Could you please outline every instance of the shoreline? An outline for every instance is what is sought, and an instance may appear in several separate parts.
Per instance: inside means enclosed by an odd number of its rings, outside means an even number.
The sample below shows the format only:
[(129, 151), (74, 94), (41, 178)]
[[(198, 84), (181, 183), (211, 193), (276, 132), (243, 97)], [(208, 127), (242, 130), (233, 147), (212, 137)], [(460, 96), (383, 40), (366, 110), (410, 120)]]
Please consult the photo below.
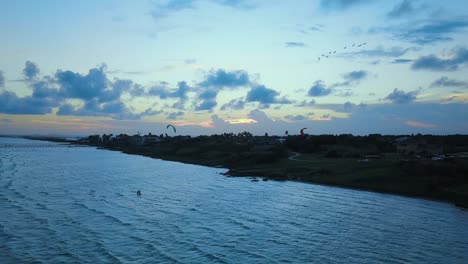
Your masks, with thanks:
[[(117, 151), (125, 154), (142, 156), (165, 161), (177, 162), (185, 164), (204, 166), (212, 168), (223, 168), (228, 170), (227, 172), (219, 175), (227, 177), (244, 177), (261, 178), (270, 180), (275, 181), (287, 181), (298, 182), (308, 184), (312, 184), (331, 187), (347, 189), (359, 191), (363, 191), (382, 194), (395, 195), (403, 197), (412, 198), (422, 199), (430, 201), (434, 201), (447, 203), (460, 208), (468, 209), (468, 204), (463, 203), (458, 205), (454, 200), (449, 198), (429, 196), (419, 195), (414, 195), (409, 193), (393, 191), (387, 191), (376, 188), (369, 188), (339, 184), (321, 182), (317, 181), (310, 181), (295, 179), (294, 178), (288, 179), (284, 179), (270, 176), (266, 175), (258, 175), (250, 174), (247, 170), (242, 172), (236, 171), (236, 169), (226, 167), (222, 165), (210, 165), (203, 162), (191, 162), (186, 160), (182, 158), (171, 158), (155, 157), (150, 155), (146, 155), (139, 153), (127, 152), (123, 150), (109, 148), (99, 147), (95, 148), (113, 151)], [(88, 145), (86, 146), (96, 147), (92, 145)]]
[[(412, 181), (407, 182), (409, 186), (405, 186), (405, 178), (400, 176), (402, 170), (398, 168), (395, 162), (381, 161), (375, 161), (376, 165), (372, 166), (374, 162), (370, 162), (357, 166), (351, 163), (354, 167), (346, 168), (347, 162), (356, 162), (355, 160), (333, 159), (309, 158), (309, 160), (300, 160), (290, 159), (290, 153), (272, 163), (248, 165), (244, 165), (234, 162), (230, 164), (226, 160), (214, 155), (205, 158), (201, 155), (196, 156), (195, 150), (192, 155), (178, 155), (177, 152), (151, 151), (143, 147), (129, 146), (125, 147), (85, 144), (76, 141), (54, 138), (40, 138), (22, 137), (28, 139), (67, 143), (74, 145), (84, 145), (112, 151), (118, 151), (126, 154), (143, 156), (167, 161), (171, 161), (217, 168), (224, 168), (229, 170), (221, 175), (228, 177), (255, 177), (278, 181), (292, 181), (357, 190), (431, 200), (450, 203), (458, 207), (468, 208), (468, 195), (466, 191), (460, 192), (445, 188), (436, 188), (422, 184)], [(325, 163), (335, 170), (330, 171), (321, 163)], [(360, 173), (369, 174), (369, 177), (359, 177)], [(345, 167), (344, 172), (339, 172), (339, 167)], [(428, 166), (428, 164), (423, 164), (419, 166)], [(412, 176), (410, 172), (407, 176)], [(381, 168), (378, 163), (382, 164)], [(371, 169), (370, 173), (366, 172)]]

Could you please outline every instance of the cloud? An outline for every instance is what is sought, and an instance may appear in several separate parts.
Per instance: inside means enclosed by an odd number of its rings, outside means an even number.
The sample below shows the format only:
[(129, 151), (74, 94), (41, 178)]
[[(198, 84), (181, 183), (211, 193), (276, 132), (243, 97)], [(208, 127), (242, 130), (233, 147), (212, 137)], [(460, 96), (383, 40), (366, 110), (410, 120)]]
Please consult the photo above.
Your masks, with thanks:
[(343, 111), (348, 113), (353, 112), (356, 110), (362, 109), (366, 107), (367, 105), (363, 103), (358, 104), (352, 103), (348, 101), (342, 105), (342, 109), (337, 108), (338, 111)]
[(449, 94), (443, 97), (442, 102), (463, 102), (467, 103), (468, 101), (468, 94), (466, 93), (456, 93), (454, 94)]
[(243, 98), (239, 98), (237, 99), (233, 99), (231, 100), (227, 103), (222, 106), (221, 106), (220, 110), (223, 111), (230, 109), (237, 110), (241, 110), (245, 108), (245, 104), (246, 104), (244, 100), (241, 99)]
[(217, 104), (216, 99), (218, 92), (224, 89), (237, 89), (241, 87), (246, 87), (252, 84), (249, 74), (245, 71), (241, 70), (227, 71), (223, 69), (219, 69), (217, 70), (212, 70), (207, 74), (205, 75), (204, 80), (198, 83), (198, 94), (197, 99), (201, 102), (195, 106), (195, 110), (198, 111), (207, 110), (212, 111)]
[(468, 50), (464, 47), (460, 47), (453, 50), (451, 56), (443, 57), (439, 57), (433, 54), (427, 56), (423, 56), (414, 61), (412, 65), (412, 69), (417, 70), (445, 71), (454, 71), (458, 70), (461, 66), (465, 66), (468, 62)]
[(218, 92), (224, 89), (236, 89), (240, 87), (244, 87), (249, 86), (252, 84), (248, 73), (242, 70), (228, 71), (221, 69), (216, 70), (212, 70), (205, 76), (204, 80), (198, 83), (198, 90), (199, 88), (197, 99), (201, 101), (198, 105), (195, 106), (195, 110), (198, 111), (207, 110), (212, 111), (217, 104), (216, 99)]
[(390, 18), (395, 19), (413, 15), (418, 12), (421, 8), (422, 7), (418, 8), (414, 7), (412, 1), (408, 0), (404, 0), (397, 5), (386, 15)]
[(202, 102), (195, 106), (195, 110), (198, 111), (203, 111), (205, 110), (212, 111), (215, 106), (217, 105), (216, 99), (217, 93), (218, 95), (218, 90), (211, 89), (203, 91), (199, 94), (198, 99)]
[(227, 126), (229, 123), (225, 121), (225, 120), (221, 118), (217, 115), (216, 114), (211, 116), (211, 122), (213, 126), (214, 127), (219, 128)]
[(286, 42), (285, 45), (287, 47), (292, 47), (290, 48), (299, 47), (305, 47), (306, 45), (305, 43), (301, 42)]
[(451, 79), (445, 76), (442, 76), (442, 77), (434, 81), (430, 86), (431, 87), (468, 87), (468, 82), (463, 81), (459, 81)]
[(320, 24), (316, 24), (316, 25), (308, 27), (308, 30), (311, 31), (323, 31), (324, 25)]
[[(330, 90), (331, 89), (336, 92), (337, 91), (332, 88), (350, 86), (358, 84), (361, 80), (365, 79), (368, 75), (367, 71), (360, 70), (358, 71), (354, 71), (347, 73), (343, 75), (344, 80), (343, 82), (335, 83), (330, 86)], [(347, 92), (339, 91), (338, 95), (343, 96), (349, 96), (353, 94), (350, 90), (348, 94)]]
[(187, 59), (183, 61), (185, 62), (185, 64), (191, 65), (197, 63), (197, 60), (195, 59)]
[[(196, 0), (160, 0), (154, 3), (152, 11), (150, 13), (153, 18), (157, 20), (165, 17), (173, 13), (179, 12), (185, 10), (195, 9), (197, 3), (202, 1)], [(257, 5), (252, 3), (252, 1), (242, 0), (212, 0), (212, 2), (216, 3), (223, 6), (227, 6), (233, 8), (241, 10), (248, 10), (253, 9), (257, 7)]]
[[(11, 114), (48, 114), (53, 112), (53, 109), (58, 108), (57, 115), (92, 116), (103, 116), (110, 117), (114, 119), (139, 119), (145, 116), (158, 114), (160, 111), (155, 111), (149, 108), (144, 111), (139, 113), (135, 113), (122, 101), (121, 96), (125, 93), (131, 95), (140, 93), (144, 94), (144, 89), (140, 86), (135, 84), (130, 80), (121, 80), (117, 79), (110, 81), (107, 77), (105, 71), (105, 66), (90, 69), (87, 74), (82, 74), (67, 70), (58, 70), (53, 76), (49, 76), (39, 79), (37, 75), (39, 71), (37, 66), (33, 63), (27, 62), (24, 72), (25, 76), (28, 80), (28, 84), (32, 90), (32, 95), (24, 97), (18, 97), (15, 93), (9, 92), (4, 92), (0, 94), (0, 112)], [(138, 89), (138, 92), (134, 92), (133, 89)]]
[(208, 73), (203, 81), (199, 83), (199, 86), (204, 87), (209, 87), (218, 89), (227, 88), (236, 88), (242, 86), (248, 86), (251, 82), (250, 78), (247, 72), (243, 71), (244, 70), (227, 71), (223, 69), (218, 69), (217, 71), (213, 70)]
[(358, 70), (360, 71), (353, 71), (348, 73), (343, 76), (346, 80), (351, 81), (359, 81), (367, 77), (369, 73), (363, 70)]
[(280, 93), (276, 91), (268, 88), (263, 85), (257, 85), (253, 87), (252, 87), (248, 93), (247, 92), (246, 101), (249, 102), (258, 102), (263, 105), (263, 107), (267, 108), (271, 104), (288, 104), (292, 102), (290, 101), (283, 97), (284, 98), (278, 98), (279, 94)]
[(3, 91), (0, 95), (0, 113), (9, 114), (30, 114), (34, 115), (47, 114), (51, 113), (53, 108), (59, 105), (59, 101), (51, 98), (39, 98), (31, 96), (22, 97), (18, 97), (15, 93), (7, 91)]
[(108, 91), (109, 82), (104, 71), (104, 66), (100, 66), (102, 67), (90, 69), (87, 75), (84, 75), (67, 70), (65, 71), (59, 70), (55, 75), (57, 81), (60, 86), (60, 91), (62, 95), (67, 98), (74, 98), (78, 99), (89, 100), (93, 98), (102, 97), (106, 98), (107, 96), (103, 95)]
[(309, 26), (307, 27), (301, 24), (296, 25), (299, 27), (299, 32), (303, 34), (309, 34), (313, 32), (322, 32), (325, 26), (321, 24), (316, 24), (312, 26)]
[(155, 115), (161, 113), (161, 111), (154, 111), (149, 108), (142, 112), (136, 114), (131, 111), (123, 102), (119, 101), (100, 103), (97, 99), (93, 99), (85, 102), (84, 106), (75, 108), (72, 104), (64, 104), (60, 106), (57, 112), (57, 115), (70, 116), (96, 116), (94, 117), (105, 116), (110, 117), (114, 119), (121, 120), (137, 120), (142, 118), (142, 117)]
[(86, 75), (85, 75), (68, 70), (64, 71), (60, 70), (56, 71), (54, 82), (58, 84), (59, 88), (58, 94), (63, 98), (79, 99), (85, 101), (93, 100), (96, 99), (99, 103), (112, 102), (120, 99), (121, 95), (127, 92), (132, 95), (140, 94), (142, 89), (139, 85), (134, 84), (131, 80), (123, 80), (117, 79), (113, 82), (108, 79), (105, 70), (105, 66), (101, 66), (99, 67), (90, 69)]
[(295, 106), (300, 107), (314, 107), (316, 106), (316, 102), (315, 100), (311, 100), (309, 101), (303, 100), (303, 101), (295, 105)]
[(33, 87), (33, 92), (32, 96), (35, 98), (53, 98), (60, 99), (60, 95), (59, 90), (50, 87), (51, 83), (47, 81), (38, 81), (31, 84), (32, 89)]
[(371, 28), (368, 33), (384, 33), (389, 34), (400, 40), (414, 43), (422, 45), (439, 42), (453, 41), (451, 34), (461, 32), (467, 28), (468, 28), (468, 20), (465, 18), (455, 18), (451, 20), (437, 20), (437, 19), (418, 21), (412, 21), (411, 24), (406, 24), (394, 26), (377, 28)]
[(255, 110), (250, 111), (248, 115), (248, 118), (250, 118), (262, 124), (270, 124), (275, 122), (267, 116), (266, 113), (258, 109), (253, 109)]
[(462, 20), (434, 21), (411, 30), (406, 34), (404, 36), (416, 43), (429, 43), (437, 41), (452, 40), (450, 37), (442, 35), (447, 35), (451, 33), (455, 33), (468, 27), (468, 21), (464, 19)]
[(251, 2), (253, 1), (243, 0), (214, 0), (219, 4), (225, 6), (227, 6), (238, 9), (242, 9), (246, 10), (256, 8), (256, 5)]
[(6, 87), (5, 86), (5, 79), (3, 71), (0, 70), (0, 88)]
[(390, 100), (392, 103), (397, 104), (405, 104), (413, 102), (416, 98), (416, 97), (419, 92), (417, 91), (405, 92), (401, 90), (399, 90), (395, 88), (393, 92), (388, 95), (384, 98)]
[(343, 107), (346, 112), (348, 112), (352, 111), (355, 106), (356, 105), (352, 103), (348, 101), (344, 103)]
[(178, 82), (177, 87), (176, 89), (169, 89), (165, 86), (168, 84), (164, 82), (157, 86), (153, 86), (148, 92), (147, 94), (151, 96), (159, 96), (160, 99), (174, 98), (179, 99), (178, 102), (177, 102), (173, 104), (173, 108), (182, 109), (184, 109), (185, 102), (188, 100), (188, 92), (190, 92), (193, 88), (188, 85), (185, 81), (180, 81), (182, 82)]
[(437, 126), (438, 125), (427, 123), (420, 122), (416, 121), (408, 120), (404, 122), (409, 126), (419, 128), (436, 128)]
[(184, 116), (184, 112), (180, 111), (176, 112), (174, 112), (168, 113), (167, 118), (167, 119), (171, 120), (175, 120), (179, 118)]
[(391, 62), (393, 64), (404, 64), (409, 63), (413, 61), (412, 59), (396, 59)]
[(421, 48), (414, 47), (404, 48), (395, 46), (390, 48), (384, 48), (383, 46), (379, 46), (373, 49), (364, 50), (353, 52), (346, 53), (341, 56), (348, 57), (356, 56), (367, 57), (398, 57), (402, 56), (411, 51), (419, 51), (420, 49)]
[(373, 1), (369, 0), (321, 0), (320, 3), (320, 8), (325, 11), (343, 11), (362, 4), (370, 3)]
[(286, 119), (292, 121), (301, 121), (308, 120), (308, 118), (306, 116), (302, 115), (287, 115), (283, 117)]
[(155, 19), (159, 19), (164, 17), (172, 13), (182, 11), (182, 10), (193, 9), (195, 1), (193, 0), (164, 0), (166, 1), (161, 1), (155, 2), (153, 6), (153, 10), (150, 12), (151, 16)]
[(314, 83), (314, 84), (308, 91), (307, 95), (313, 97), (327, 96), (327, 95), (331, 94), (333, 90), (330, 88), (326, 88), (325, 83), (321, 80), (319, 80)]
[(25, 66), (24, 70), (23, 68), (23, 73), (27, 81), (28, 80), (32, 80), (38, 75), (40, 71), (37, 65), (34, 63), (30, 61), (26, 61)]

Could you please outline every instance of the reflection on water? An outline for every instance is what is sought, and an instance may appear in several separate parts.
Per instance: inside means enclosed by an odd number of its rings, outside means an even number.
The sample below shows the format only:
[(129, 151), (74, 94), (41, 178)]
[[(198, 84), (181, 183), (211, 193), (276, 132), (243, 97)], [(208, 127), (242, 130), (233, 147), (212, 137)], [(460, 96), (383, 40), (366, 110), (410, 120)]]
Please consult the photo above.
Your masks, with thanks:
[[(78, 147), (30, 140), (0, 138), (0, 263), (13, 263), (35, 261), (47, 263), (56, 262), (73, 262), (204, 263), (209, 262), (232, 263), (308, 263), (468, 263), (468, 212), (445, 203), (293, 182), (252, 182), (246, 178), (229, 178), (219, 175), (224, 170), (157, 160), (87, 147)], [(141, 196), (136, 195), (137, 190), (141, 190)]]

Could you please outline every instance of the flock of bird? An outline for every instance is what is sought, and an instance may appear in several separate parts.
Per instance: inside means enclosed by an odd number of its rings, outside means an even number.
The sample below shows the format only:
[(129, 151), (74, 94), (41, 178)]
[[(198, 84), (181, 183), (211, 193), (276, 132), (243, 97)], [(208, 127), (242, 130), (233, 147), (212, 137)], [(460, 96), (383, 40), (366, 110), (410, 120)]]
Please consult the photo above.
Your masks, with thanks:
[[(328, 58), (334, 54), (336, 54), (337, 51), (336, 50), (334, 51), (330, 51), (327, 53), (321, 54), (321, 56), (317, 57), (317, 60), (320, 61), (322, 57), (324, 58)], [(357, 47), (359, 48), (364, 46), (368, 44), (365, 41), (364, 43), (358, 44), (353, 43), (350, 47), (350, 48)], [(344, 46), (343, 50), (346, 50), (347, 48), (347, 46)]]

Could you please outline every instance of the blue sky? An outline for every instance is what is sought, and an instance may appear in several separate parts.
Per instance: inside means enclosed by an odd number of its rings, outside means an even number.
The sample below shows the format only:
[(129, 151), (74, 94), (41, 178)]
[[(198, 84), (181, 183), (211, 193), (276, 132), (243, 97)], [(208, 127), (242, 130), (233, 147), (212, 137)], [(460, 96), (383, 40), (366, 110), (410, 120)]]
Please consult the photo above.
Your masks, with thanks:
[(191, 135), (248, 131), (257, 134), (284, 134), (284, 130), (295, 131), (307, 126), (309, 134), (370, 133), (395, 134), (421, 133), (448, 134), (468, 132), (468, 15), (468, 4), (463, 0), (440, 1), (376, 0), (261, 1), (233, 0), (96, 1), (0, 1), (0, 22), (0, 134), (52, 134), (85, 135), (93, 133), (163, 133), (168, 122), (178, 126), (178, 133)]

